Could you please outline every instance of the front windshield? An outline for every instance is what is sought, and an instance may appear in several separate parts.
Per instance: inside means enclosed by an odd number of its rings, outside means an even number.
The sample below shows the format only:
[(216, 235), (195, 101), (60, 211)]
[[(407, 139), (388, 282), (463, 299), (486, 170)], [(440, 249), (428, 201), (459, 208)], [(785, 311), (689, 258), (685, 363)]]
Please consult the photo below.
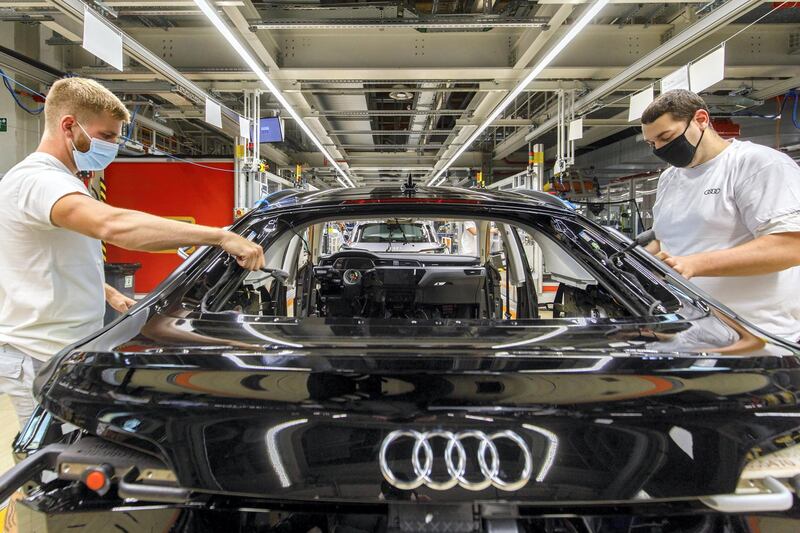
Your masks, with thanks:
[(384, 222), (386, 223), (368, 223), (360, 226), (353, 242), (372, 243), (425, 243), (430, 242), (430, 238), (426, 233), (424, 226), (420, 224)]

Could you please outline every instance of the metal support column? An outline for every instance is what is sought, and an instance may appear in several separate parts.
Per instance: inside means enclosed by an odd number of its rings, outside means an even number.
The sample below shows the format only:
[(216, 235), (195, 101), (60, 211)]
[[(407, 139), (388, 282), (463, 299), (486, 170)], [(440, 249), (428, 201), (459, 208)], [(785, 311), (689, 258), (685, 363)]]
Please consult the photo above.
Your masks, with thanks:
[(261, 186), (265, 181), (264, 173), (260, 168), (261, 159), (260, 154), (260, 101), (261, 89), (243, 91), (244, 103), (243, 116), (250, 121), (251, 129), (250, 139), (237, 136), (237, 149), (235, 171), (235, 200), (237, 207), (250, 208), (261, 198)]
[(252, 91), (250, 98), (250, 108), (248, 111), (252, 126), (252, 150), (250, 154), (250, 161), (249, 172), (245, 177), (248, 181), (246, 205), (251, 206), (261, 197), (261, 180), (265, 179), (260, 167), (261, 162), (260, 151), (260, 96), (262, 91), (259, 88)]
[(644, 229), (641, 227), (638, 215), (636, 192), (637, 186), (637, 179), (631, 179), (630, 182), (629, 192), (631, 203), (629, 206), (630, 211), (629, 216), (631, 219), (630, 225), (631, 231), (631, 237), (633, 238)]
[[(234, 154), (234, 210), (242, 206), (240, 198), (240, 176), (242, 172), (243, 163), (248, 149), (247, 140), (238, 135), (235, 137)], [(248, 93), (244, 92), (244, 109), (248, 110)]]
[[(534, 154), (533, 159), (533, 163), (529, 165), (529, 178), (530, 188), (536, 191), (542, 191), (544, 186), (544, 147), (542, 143), (538, 143), (533, 145), (530, 151)], [(543, 290), (544, 265), (542, 252), (539, 246), (534, 243), (532, 247), (532, 253), (530, 254), (529, 261), (532, 266), (534, 278), (534, 282), (537, 295), (541, 295)]]

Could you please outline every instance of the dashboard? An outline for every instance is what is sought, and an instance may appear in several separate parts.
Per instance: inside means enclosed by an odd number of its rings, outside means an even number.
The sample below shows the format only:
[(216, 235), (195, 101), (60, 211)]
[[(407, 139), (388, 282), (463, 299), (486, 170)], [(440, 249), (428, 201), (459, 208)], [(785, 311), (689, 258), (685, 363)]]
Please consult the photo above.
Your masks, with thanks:
[(414, 318), (460, 316), (469, 318), (476, 313), (485, 297), (483, 292), (486, 279), (486, 270), (475, 257), (440, 254), (385, 254), (354, 250), (347, 250), (322, 258), (317, 266), (313, 269), (317, 293), (317, 313), (322, 316), (372, 317), (389, 318), (393, 317)]

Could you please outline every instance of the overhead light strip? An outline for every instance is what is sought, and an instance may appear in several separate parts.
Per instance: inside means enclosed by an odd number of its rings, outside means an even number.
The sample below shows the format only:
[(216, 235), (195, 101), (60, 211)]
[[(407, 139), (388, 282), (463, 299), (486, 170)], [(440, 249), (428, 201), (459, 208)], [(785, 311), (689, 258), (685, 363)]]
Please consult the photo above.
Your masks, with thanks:
[(336, 179), (344, 187), (355, 187), (348, 175), (325, 148), (322, 143), (286, 99), (274, 83), (267, 75), (262, 66), (239, 40), (235, 36), (231, 30), (207, 0), (194, 0), (195, 3), (262, 82), (310, 139), (327, 160), (341, 176)]
[(474, 142), (501, 114), (528, 85), (541, 74), (541, 73), (574, 39), (609, 2), (609, 0), (596, 0), (582, 15), (563, 37), (536, 65), (532, 70), (498, 105), (486, 119), (468, 138), (440, 170), (429, 180), (428, 185), (438, 185), (445, 180), (444, 174), (455, 162)]

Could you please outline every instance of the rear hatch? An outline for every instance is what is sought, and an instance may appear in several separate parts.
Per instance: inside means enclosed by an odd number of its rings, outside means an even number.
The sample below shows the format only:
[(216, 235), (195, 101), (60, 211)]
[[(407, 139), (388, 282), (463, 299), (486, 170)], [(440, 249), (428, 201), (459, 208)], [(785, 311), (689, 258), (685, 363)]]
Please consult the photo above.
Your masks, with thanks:
[(38, 393), (48, 411), (95, 434), (164, 457), (181, 486), (198, 491), (297, 500), (373, 503), (408, 500), (448, 503), (487, 501), (571, 504), (686, 498), (735, 492), (744, 465), (757, 455), (773, 451), (800, 434), (795, 392), (800, 384), (798, 358), (789, 348), (763, 342), (747, 353), (695, 353), (688, 348), (718, 343), (726, 336), (697, 320), (689, 322), (674, 316), (657, 317), (646, 323), (632, 319), (485, 322), (431, 321), (403, 325), (402, 335), (362, 320), (323, 321), (282, 319), (247, 322), (219, 315), (193, 318), (160, 317), (152, 319), (137, 338), (111, 352), (91, 350), (102, 338), (67, 356)]

